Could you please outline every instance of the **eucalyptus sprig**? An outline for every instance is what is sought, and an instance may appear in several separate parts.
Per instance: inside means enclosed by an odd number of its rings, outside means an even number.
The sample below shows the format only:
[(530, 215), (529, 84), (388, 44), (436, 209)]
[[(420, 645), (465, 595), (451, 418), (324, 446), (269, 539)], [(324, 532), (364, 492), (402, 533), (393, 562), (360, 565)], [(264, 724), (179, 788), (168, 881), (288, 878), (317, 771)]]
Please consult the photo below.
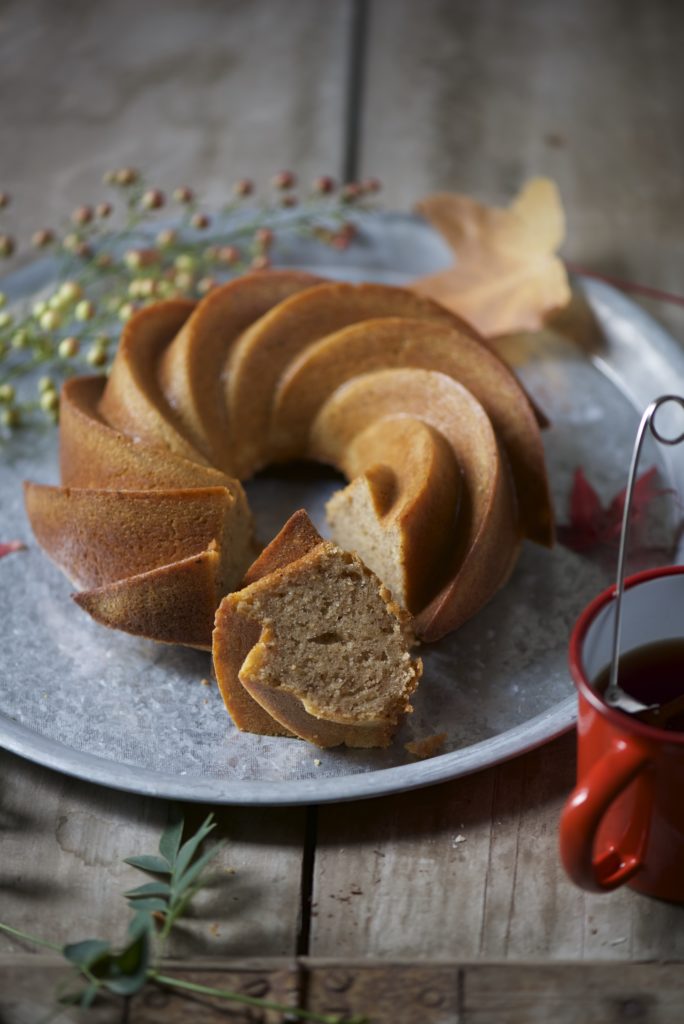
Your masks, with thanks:
[[(177, 187), (169, 197), (161, 188), (150, 186), (137, 169), (121, 168), (106, 173), (103, 183), (116, 192), (112, 200), (77, 207), (59, 230), (43, 228), (33, 233), (32, 246), (53, 256), (55, 263), (54, 285), (45, 294), (21, 306), (9, 308), (6, 295), (0, 291), (0, 424), (9, 430), (31, 421), (35, 412), (55, 422), (59, 415), (59, 386), (70, 374), (108, 370), (121, 326), (139, 309), (162, 298), (200, 298), (220, 283), (246, 270), (268, 268), (276, 240), (302, 235), (337, 249), (346, 249), (356, 236), (352, 210), (368, 208), (380, 186), (376, 179), (337, 187), (331, 177), (321, 176), (298, 195), (295, 174), (283, 170), (272, 178), (270, 192), (260, 200), (249, 178), (234, 183), (229, 199), (216, 210), (209, 210), (188, 185)], [(15, 238), (0, 231), (0, 259), (12, 257), (17, 250)], [(0, 191), (0, 216), (11, 200), (6, 192)]]
[(224, 844), (219, 842), (200, 854), (200, 847), (216, 826), (211, 813), (195, 833), (183, 842), (184, 819), (175, 811), (159, 842), (158, 853), (127, 858), (124, 862), (157, 879), (124, 893), (132, 913), (123, 949), (115, 950), (107, 940), (87, 939), (61, 946), (48, 940), (34, 936), (1, 922), (0, 931), (38, 946), (58, 952), (73, 966), (73, 972), (57, 994), (58, 1006), (91, 1007), (101, 991), (123, 997), (135, 995), (147, 984), (221, 998), (226, 1001), (277, 1012), (291, 1020), (311, 1021), (317, 1024), (367, 1024), (367, 1018), (362, 1016), (345, 1017), (318, 1013), (233, 991), (195, 983), (163, 973), (162, 962), (166, 941), (174, 925), (182, 916), (191, 900), (203, 886), (206, 868)]

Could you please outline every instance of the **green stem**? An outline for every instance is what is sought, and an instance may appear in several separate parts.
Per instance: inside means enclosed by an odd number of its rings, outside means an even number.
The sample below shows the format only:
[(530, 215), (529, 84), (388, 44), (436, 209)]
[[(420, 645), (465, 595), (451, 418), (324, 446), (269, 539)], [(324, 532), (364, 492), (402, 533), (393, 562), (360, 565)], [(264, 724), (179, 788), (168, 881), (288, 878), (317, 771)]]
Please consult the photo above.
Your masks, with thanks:
[(62, 946), (58, 944), (43, 939), (21, 931), (1, 922), (0, 923), (0, 930), (8, 934), (30, 942), (35, 945), (51, 949), (60, 953), (62, 952)]
[(342, 1019), (338, 1016), (324, 1015), (251, 996), (245, 995), (228, 990), (211, 987), (159, 974), (154, 971), (148, 971), (148, 978), (162, 985), (173, 987), (201, 994), (219, 997), (226, 1000), (277, 1012), (320, 1024), (342, 1024)]

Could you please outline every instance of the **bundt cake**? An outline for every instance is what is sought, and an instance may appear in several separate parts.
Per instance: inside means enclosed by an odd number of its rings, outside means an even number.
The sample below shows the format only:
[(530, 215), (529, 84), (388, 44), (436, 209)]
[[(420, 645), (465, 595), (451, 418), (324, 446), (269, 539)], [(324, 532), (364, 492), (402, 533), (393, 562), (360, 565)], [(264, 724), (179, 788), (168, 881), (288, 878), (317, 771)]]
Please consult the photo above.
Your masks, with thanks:
[[(358, 557), (320, 539), (304, 555), (268, 572), (242, 590), (224, 597), (217, 614), (214, 641), (215, 671), (235, 721), (246, 722), (235, 714), (232, 698), (239, 684), (268, 715), (286, 731), (321, 746), (375, 747), (388, 745), (402, 715), (411, 710), (409, 700), (421, 676), (421, 663), (410, 658), (409, 649), (412, 639), (408, 615), (390, 600), (389, 592)], [(292, 524), (285, 524), (286, 542), (276, 538), (266, 562), (277, 565), (279, 549), (284, 559), (293, 555)], [(305, 525), (304, 546), (311, 538)]]
[[(158, 303), (134, 315), (126, 325), (110, 376), (68, 380), (62, 391), (60, 437), (61, 488), (27, 487), (27, 509), (44, 549), (86, 590), (76, 600), (101, 623), (167, 642), (208, 646), (211, 616), (226, 591), (233, 591), (253, 554), (251, 515), (240, 480), (273, 462), (296, 457), (326, 462), (343, 472), (350, 482), (328, 504), (336, 549), (326, 545), (299, 520), (268, 547), (243, 580), (243, 589), (260, 584), (240, 613), (241, 628), (250, 641), (231, 677), (239, 680), (225, 700), (239, 727), (279, 732), (288, 729), (294, 701), (305, 709), (309, 691), (273, 686), (285, 642), (276, 629), (275, 651), (261, 635), (262, 619), (270, 613), (274, 572), (306, 594), (302, 562), (316, 579), (368, 581), (357, 561), (337, 549), (355, 552), (410, 613), (418, 637), (434, 641), (475, 613), (509, 577), (523, 535), (546, 545), (553, 540), (553, 519), (535, 407), (512, 373), (467, 324), (433, 302), (398, 287), (331, 283), (296, 271), (260, 271), (216, 289), (197, 304), (180, 300)], [(327, 689), (317, 710), (332, 714), (333, 694)], [(279, 709), (287, 692), (287, 712), (271, 707), (277, 689)], [(306, 730), (297, 717), (297, 734)]]

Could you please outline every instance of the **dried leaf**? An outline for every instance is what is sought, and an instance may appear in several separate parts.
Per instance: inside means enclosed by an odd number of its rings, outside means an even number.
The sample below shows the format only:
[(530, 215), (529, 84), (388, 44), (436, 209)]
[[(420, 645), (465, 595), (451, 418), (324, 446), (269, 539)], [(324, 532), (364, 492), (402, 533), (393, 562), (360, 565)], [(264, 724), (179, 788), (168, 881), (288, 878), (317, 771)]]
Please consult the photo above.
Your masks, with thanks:
[[(607, 507), (603, 506), (594, 488), (587, 480), (583, 471), (580, 467), (575, 473), (569, 504), (569, 523), (558, 526), (558, 538), (563, 545), (577, 552), (587, 551), (599, 544), (614, 544), (619, 541), (626, 494), (626, 488), (620, 491), (611, 501)], [(630, 525), (632, 531), (642, 524), (647, 510), (652, 500), (669, 492), (656, 486), (657, 470), (653, 467), (646, 471), (636, 480), (632, 498)], [(632, 532), (632, 539), (639, 541)]]
[(470, 322), (487, 337), (522, 330), (534, 330), (542, 328), (545, 314), (566, 304), (572, 297), (564, 265), (555, 254), (565, 234), (565, 218), (557, 186), (548, 179), (536, 178), (527, 183), (508, 209), (489, 207), (463, 195), (444, 193), (428, 196), (417, 205), (418, 211), (440, 231), (454, 250), (457, 261), (451, 269), (416, 280), (412, 286), (419, 293), (430, 296)]
[(17, 540), (4, 543), (0, 543), (0, 558), (15, 552), (26, 549), (26, 545), (22, 542)]

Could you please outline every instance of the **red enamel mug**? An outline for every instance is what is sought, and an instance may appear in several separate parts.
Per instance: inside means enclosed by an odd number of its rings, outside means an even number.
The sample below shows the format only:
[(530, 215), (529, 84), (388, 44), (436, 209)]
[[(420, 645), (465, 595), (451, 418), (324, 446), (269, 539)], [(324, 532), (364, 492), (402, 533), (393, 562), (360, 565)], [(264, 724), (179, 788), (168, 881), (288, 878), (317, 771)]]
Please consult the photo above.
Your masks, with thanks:
[[(560, 822), (560, 851), (565, 870), (574, 882), (588, 891), (607, 892), (625, 883), (641, 893), (666, 900), (684, 903), (684, 732), (667, 731), (610, 707), (591, 684), (611, 662), (615, 605), (615, 586), (609, 587), (586, 608), (573, 629), (570, 644), (570, 667), (578, 692), (578, 752), (577, 785), (565, 805)], [(684, 566), (671, 566), (639, 573), (625, 580), (621, 655), (648, 644), (684, 637)]]

